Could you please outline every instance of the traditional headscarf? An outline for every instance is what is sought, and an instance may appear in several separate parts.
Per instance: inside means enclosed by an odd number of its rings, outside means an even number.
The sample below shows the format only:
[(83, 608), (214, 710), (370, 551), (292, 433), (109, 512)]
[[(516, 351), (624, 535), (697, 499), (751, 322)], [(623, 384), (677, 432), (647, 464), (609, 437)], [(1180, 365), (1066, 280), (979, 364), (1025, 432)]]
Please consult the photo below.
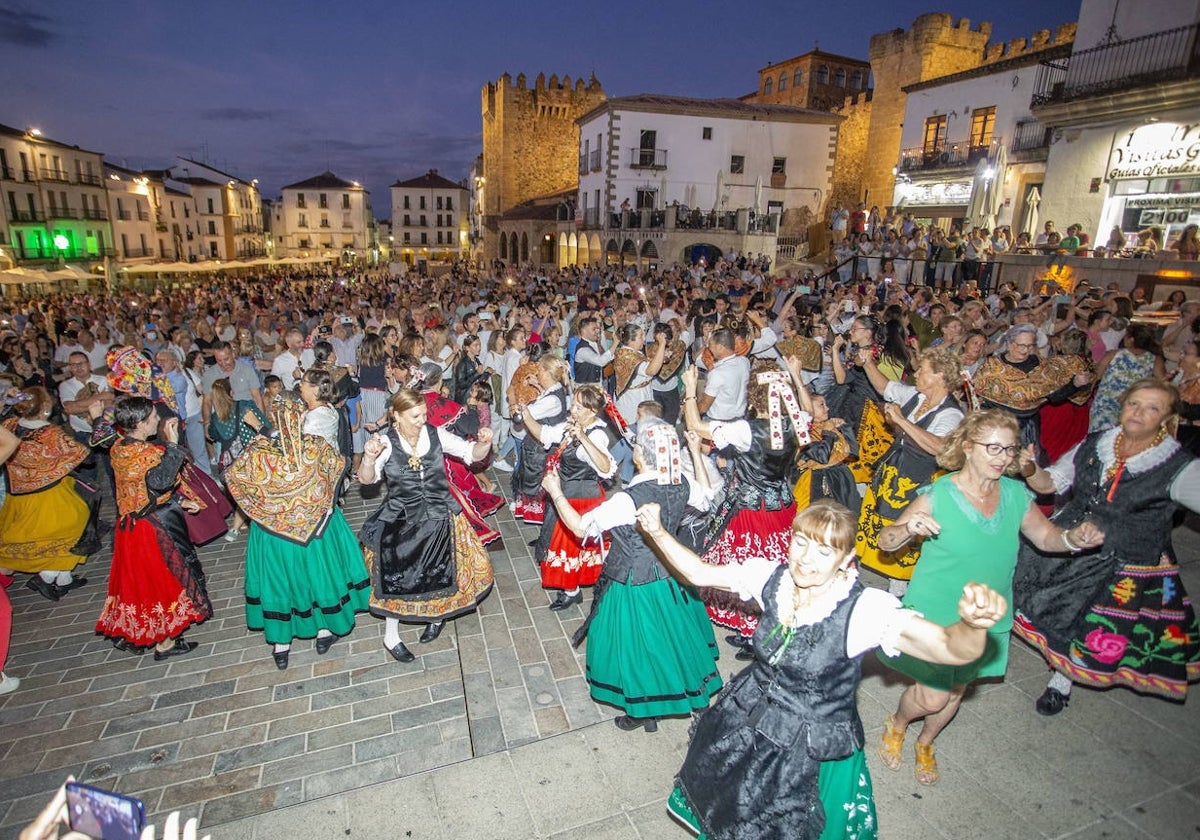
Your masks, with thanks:
[(166, 402), (169, 407), (175, 405), (175, 392), (167, 378), (162, 372), (144, 353), (132, 346), (112, 347), (106, 354), (106, 363), (109, 368), (106, 378), (109, 385), (114, 391), (146, 397), (153, 402)]
[(756, 382), (767, 387), (768, 416), (770, 427), (770, 448), (777, 450), (782, 448), (784, 439), (782, 417), (785, 410), (791, 421), (799, 445), (804, 446), (810, 442), (809, 429), (810, 424), (804, 420), (794, 392), (788, 374), (778, 370), (759, 372), (756, 377)]
[(669, 424), (656, 418), (642, 422), (638, 430), (639, 443), (644, 453), (649, 446), (654, 452), (656, 480), (659, 485), (675, 485), (680, 483), (682, 478), (679, 440), (675, 429)]

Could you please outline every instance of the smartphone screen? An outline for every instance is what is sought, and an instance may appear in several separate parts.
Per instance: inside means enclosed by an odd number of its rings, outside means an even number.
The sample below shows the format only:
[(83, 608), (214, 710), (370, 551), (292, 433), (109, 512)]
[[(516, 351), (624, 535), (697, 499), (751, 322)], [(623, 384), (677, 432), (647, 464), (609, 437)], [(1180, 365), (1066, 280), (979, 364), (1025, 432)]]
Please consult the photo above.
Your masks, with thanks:
[(67, 782), (66, 790), (70, 829), (100, 840), (137, 840), (145, 826), (145, 813), (143, 803), (136, 798), (74, 782)]
[(1073, 301), (1070, 295), (1056, 295), (1054, 301), (1057, 304), (1069, 304)]
[(806, 295), (811, 293), (811, 287), (807, 285), (801, 285), (797, 287), (797, 291), (801, 294)]

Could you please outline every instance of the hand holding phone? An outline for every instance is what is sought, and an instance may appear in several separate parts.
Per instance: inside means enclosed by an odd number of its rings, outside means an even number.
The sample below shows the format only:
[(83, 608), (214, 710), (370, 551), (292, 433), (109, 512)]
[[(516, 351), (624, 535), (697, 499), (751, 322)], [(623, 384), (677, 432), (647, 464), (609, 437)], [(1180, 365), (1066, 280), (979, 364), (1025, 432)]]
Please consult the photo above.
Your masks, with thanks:
[(68, 820), (71, 829), (94, 838), (106, 840), (138, 840), (145, 825), (145, 813), (143, 804), (139, 799), (72, 781), (65, 784)]

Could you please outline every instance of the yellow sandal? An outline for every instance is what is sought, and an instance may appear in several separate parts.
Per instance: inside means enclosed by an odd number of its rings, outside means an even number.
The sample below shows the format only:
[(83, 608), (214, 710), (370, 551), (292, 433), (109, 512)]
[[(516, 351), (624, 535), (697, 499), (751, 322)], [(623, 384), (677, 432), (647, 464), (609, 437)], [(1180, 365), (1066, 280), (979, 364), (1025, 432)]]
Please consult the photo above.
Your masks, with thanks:
[(902, 751), (907, 731), (894, 727), (894, 717), (890, 714), (885, 717), (885, 726), (878, 754), (885, 767), (891, 770), (898, 770), (902, 762)]
[(935, 745), (931, 743), (925, 743), (919, 741), (915, 742), (915, 759), (916, 763), (914, 771), (916, 779), (919, 784), (930, 786), (936, 784), (940, 778), (940, 774), (935, 756)]

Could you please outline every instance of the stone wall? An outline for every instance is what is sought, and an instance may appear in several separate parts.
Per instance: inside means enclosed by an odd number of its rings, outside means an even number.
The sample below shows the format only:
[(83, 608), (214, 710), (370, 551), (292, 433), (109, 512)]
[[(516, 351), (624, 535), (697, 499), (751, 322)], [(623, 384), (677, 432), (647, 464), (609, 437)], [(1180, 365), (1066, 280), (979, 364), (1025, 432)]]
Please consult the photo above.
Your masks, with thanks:
[(839, 126), (836, 155), (830, 195), (822, 212), (822, 218), (825, 222), (826, 234), (823, 241), (813, 244), (813, 254), (824, 250), (828, 240), (828, 224), (833, 208), (839, 203), (844, 207), (851, 210), (862, 200), (863, 188), (863, 170), (867, 157), (869, 130), (874, 97), (872, 92), (847, 98), (840, 109), (834, 110), (846, 118)]
[(580, 144), (575, 119), (607, 99), (605, 93), (594, 76), (588, 81), (563, 77), (538, 75), (532, 87), (528, 85), (524, 73), (514, 79), (506, 72), (497, 82), (485, 84), (482, 89), (483, 173), (485, 180), (483, 199), (484, 231), (483, 257), (489, 261), (498, 255), (496, 236), (499, 216), (512, 207), (530, 199), (573, 188), (577, 184)]

